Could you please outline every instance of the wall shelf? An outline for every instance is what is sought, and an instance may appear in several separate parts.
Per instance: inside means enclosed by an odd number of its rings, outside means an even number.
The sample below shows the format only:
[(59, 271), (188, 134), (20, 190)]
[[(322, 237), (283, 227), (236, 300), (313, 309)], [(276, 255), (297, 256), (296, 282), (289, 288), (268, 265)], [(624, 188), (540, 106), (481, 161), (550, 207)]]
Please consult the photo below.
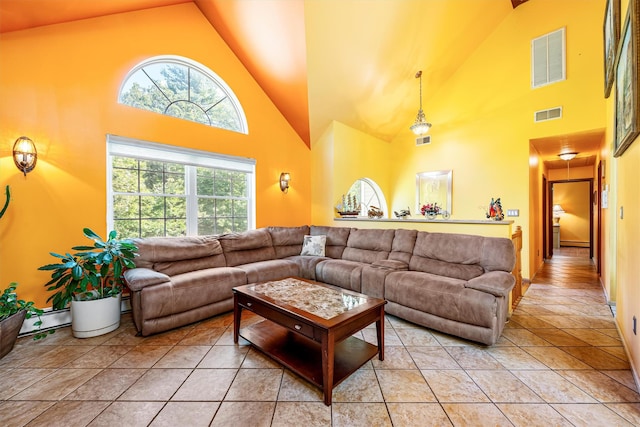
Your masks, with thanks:
[(435, 219), (431, 220), (427, 219), (410, 218), (406, 219), (388, 218), (384, 218), (374, 219), (366, 217), (346, 218), (338, 218), (334, 218), (335, 221), (358, 222), (375, 222), (398, 223), (439, 224), (472, 224), (495, 225), (510, 225), (515, 222), (512, 220), (504, 220), (500, 221), (490, 220), (456, 220), (450, 219), (446, 220), (442, 219)]

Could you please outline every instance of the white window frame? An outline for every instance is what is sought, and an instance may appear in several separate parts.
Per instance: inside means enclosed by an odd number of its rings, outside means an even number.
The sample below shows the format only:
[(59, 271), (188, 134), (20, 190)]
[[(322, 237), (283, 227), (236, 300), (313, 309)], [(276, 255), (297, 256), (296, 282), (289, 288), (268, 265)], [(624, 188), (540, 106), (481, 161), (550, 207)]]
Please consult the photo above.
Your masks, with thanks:
[[(178, 163), (190, 166), (224, 169), (248, 173), (250, 177), (247, 183), (248, 205), (248, 214), (247, 223), (250, 230), (256, 228), (255, 183), (256, 176), (255, 169), (256, 159), (239, 157), (181, 147), (167, 145), (107, 134), (107, 230), (114, 230), (112, 166), (113, 156), (132, 157), (142, 159)], [(198, 234), (198, 216), (196, 186), (196, 168), (191, 168), (186, 177), (187, 219), (187, 236), (194, 236)]]
[[(363, 177), (356, 180), (350, 187), (349, 192), (351, 192), (351, 188), (358, 182), (364, 183), (372, 188), (375, 194), (379, 200), (382, 206), (375, 206), (382, 210), (384, 218), (388, 218), (388, 212), (386, 199), (382, 190), (377, 183), (373, 180), (367, 177)], [(364, 195), (362, 191), (362, 183), (361, 186), (361, 194), (357, 195), (359, 201), (361, 205), (359, 210), (360, 212), (359, 216), (366, 217), (368, 216), (368, 207), (369, 205), (365, 206), (363, 201)]]
[[(562, 81), (566, 80), (566, 31), (564, 27), (536, 38), (531, 41), (531, 88), (538, 88)], [(559, 60), (561, 63), (561, 75), (557, 78), (553, 80), (550, 80), (549, 73), (550, 68), (549, 45), (549, 40), (557, 34), (560, 34), (561, 43), (560, 46), (560, 58), (556, 57), (555, 60)], [(544, 47), (546, 51), (546, 55), (544, 58), (545, 64), (546, 78), (542, 81), (536, 84), (536, 44), (540, 47)]]
[[(248, 125), (245, 113), (238, 99), (233, 91), (226, 82), (213, 71), (207, 67), (189, 58), (173, 55), (163, 55), (150, 58), (139, 63), (130, 70), (122, 81), (121, 85), (118, 92), (118, 97), (119, 103), (123, 91), (130, 79), (145, 67), (156, 64), (174, 64), (186, 67), (189, 69), (194, 69), (208, 78), (223, 91), (230, 100), (232, 105), (236, 112), (240, 123), (239, 133), (248, 134)], [(214, 127), (234, 131), (234, 130), (216, 126), (211, 126)]]

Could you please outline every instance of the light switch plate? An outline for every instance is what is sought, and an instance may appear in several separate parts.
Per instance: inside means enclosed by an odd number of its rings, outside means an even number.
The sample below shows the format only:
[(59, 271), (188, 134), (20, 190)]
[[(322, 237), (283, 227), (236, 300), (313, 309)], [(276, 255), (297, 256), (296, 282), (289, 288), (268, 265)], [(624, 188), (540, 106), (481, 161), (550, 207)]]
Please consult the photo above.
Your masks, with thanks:
[(508, 209), (507, 212), (507, 216), (510, 217), (518, 217), (519, 215), (519, 209)]

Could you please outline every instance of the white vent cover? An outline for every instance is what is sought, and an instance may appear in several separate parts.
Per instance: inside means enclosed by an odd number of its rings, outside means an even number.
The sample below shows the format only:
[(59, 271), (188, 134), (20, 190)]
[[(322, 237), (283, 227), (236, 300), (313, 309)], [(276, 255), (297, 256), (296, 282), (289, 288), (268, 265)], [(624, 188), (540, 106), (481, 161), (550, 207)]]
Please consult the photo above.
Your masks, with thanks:
[(558, 119), (562, 118), (562, 107), (557, 107), (553, 108), (534, 112), (534, 122), (539, 122), (551, 120)]
[(566, 79), (566, 62), (565, 39), (565, 30), (563, 28), (532, 40), (531, 45), (531, 83), (533, 89), (542, 86)]
[(426, 136), (424, 136), (416, 138), (416, 144), (417, 146), (422, 145), (430, 144), (431, 140), (430, 134)]

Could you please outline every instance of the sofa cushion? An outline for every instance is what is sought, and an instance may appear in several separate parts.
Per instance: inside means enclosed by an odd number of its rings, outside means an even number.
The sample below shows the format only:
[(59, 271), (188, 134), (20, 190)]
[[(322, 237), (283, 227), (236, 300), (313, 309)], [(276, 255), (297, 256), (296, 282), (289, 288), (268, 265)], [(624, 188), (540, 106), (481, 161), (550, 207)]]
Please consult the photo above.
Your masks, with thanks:
[(321, 262), (332, 259), (327, 257), (318, 257), (297, 255), (286, 258), (286, 259), (296, 263), (299, 268), (299, 277), (312, 280), (316, 280), (316, 266)]
[(271, 234), (264, 228), (238, 233), (225, 234), (218, 237), (225, 256), (227, 266), (234, 266), (248, 264), (254, 262), (269, 260), (276, 258), (275, 250), (272, 244)]
[(386, 260), (391, 249), (395, 230), (391, 229), (352, 229), (349, 235), (346, 247), (342, 255), (342, 259), (347, 260), (371, 264), (379, 260)]
[(315, 236), (307, 235), (304, 236), (302, 249), (300, 255), (311, 256), (325, 257), (326, 235), (317, 235)]
[(309, 235), (310, 231), (309, 226), (305, 225), (298, 227), (268, 227), (267, 229), (271, 236), (277, 259), (286, 257), (300, 254), (304, 236)]
[(441, 261), (417, 256), (413, 256), (410, 261), (409, 266), (409, 270), (424, 272), (442, 276), (464, 280), (468, 280), (482, 275), (484, 271), (482, 267), (478, 265), (467, 265)]
[(327, 237), (325, 249), (325, 255), (330, 258), (339, 259), (341, 258), (344, 250), (347, 245), (347, 241), (351, 230), (351, 228), (341, 227), (317, 226), (310, 226), (310, 235), (326, 235)]
[(151, 319), (183, 312), (233, 297), (232, 288), (247, 283), (246, 274), (243, 270), (229, 267), (220, 267), (211, 269), (200, 270), (177, 275), (171, 278), (171, 282), (143, 288), (141, 292), (141, 304), (145, 310), (145, 319)]
[(397, 271), (386, 275), (384, 297), (388, 300), (413, 309), (451, 320), (489, 328), (493, 328), (497, 313), (497, 306), (496, 297), (488, 293), (465, 287), (465, 281), (426, 273), (411, 271)]
[(206, 236), (172, 237), (154, 237), (133, 239), (138, 248), (138, 252), (139, 256), (134, 259), (136, 266), (141, 267), (152, 268), (155, 263), (164, 262), (173, 262), (183, 260), (189, 260), (219, 255), (222, 255), (223, 251), (217, 236)]
[(480, 264), (484, 267), (486, 271), (495, 271), (500, 270), (509, 272), (513, 270), (516, 261), (515, 248), (512, 240), (507, 238), (496, 238), (483, 238), (483, 247), (481, 253), (481, 259)]
[(388, 259), (401, 261), (408, 264), (412, 256), (418, 232), (417, 230), (397, 229), (395, 232), (391, 250)]
[(285, 259), (276, 259), (274, 260), (270, 260), (254, 262), (249, 264), (235, 266), (245, 272), (247, 276), (247, 283), (252, 283), (282, 279), (286, 277), (299, 276), (300, 272), (300, 268), (295, 262)]
[(325, 261), (321, 262), (316, 265), (316, 280), (322, 282), (358, 292), (361, 292), (361, 276), (363, 267), (367, 264), (346, 260), (330, 259)]

